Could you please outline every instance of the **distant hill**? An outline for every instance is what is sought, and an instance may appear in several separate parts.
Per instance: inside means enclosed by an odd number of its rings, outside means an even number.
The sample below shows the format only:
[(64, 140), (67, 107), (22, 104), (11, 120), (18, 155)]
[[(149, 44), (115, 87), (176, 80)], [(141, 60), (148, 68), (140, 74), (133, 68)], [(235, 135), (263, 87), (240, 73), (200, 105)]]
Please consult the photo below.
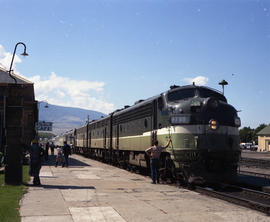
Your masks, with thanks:
[(39, 102), (39, 119), (40, 121), (44, 121), (53, 122), (53, 129), (52, 133), (58, 135), (71, 129), (77, 128), (78, 127), (84, 125), (87, 120), (87, 116), (89, 115), (89, 120), (93, 120), (98, 119), (102, 116), (106, 116), (106, 114), (100, 112), (89, 110), (77, 108), (59, 106), (55, 105), (48, 104), (48, 108), (45, 108), (47, 103), (43, 102)]

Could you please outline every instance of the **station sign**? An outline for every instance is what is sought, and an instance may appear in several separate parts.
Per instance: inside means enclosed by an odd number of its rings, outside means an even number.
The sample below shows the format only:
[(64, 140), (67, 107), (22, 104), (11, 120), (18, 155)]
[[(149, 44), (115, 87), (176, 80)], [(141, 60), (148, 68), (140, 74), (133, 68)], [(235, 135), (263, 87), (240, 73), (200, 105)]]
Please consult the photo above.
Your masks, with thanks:
[(52, 124), (54, 123), (50, 122), (40, 121), (38, 123), (37, 122), (35, 127), (37, 131), (52, 131)]

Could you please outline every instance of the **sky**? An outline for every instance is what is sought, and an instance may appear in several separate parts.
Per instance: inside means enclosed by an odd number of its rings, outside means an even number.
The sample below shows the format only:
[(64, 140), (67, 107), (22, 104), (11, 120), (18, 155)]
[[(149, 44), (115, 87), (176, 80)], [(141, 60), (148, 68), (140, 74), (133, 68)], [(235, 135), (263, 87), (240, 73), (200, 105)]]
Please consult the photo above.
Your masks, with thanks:
[(14, 72), (26, 78), (34, 83), (36, 99), (57, 105), (77, 107), (99, 111), (107, 114), (126, 105), (132, 105), (135, 101), (148, 98), (161, 93), (169, 89), (170, 85), (186, 85), (194, 82), (198, 85), (203, 85), (220, 90), (223, 90), (218, 83), (224, 79), (230, 84), (225, 87), (225, 95), (230, 103), (238, 110), (242, 123), (242, 127), (247, 126), (254, 128), (263, 123), (270, 124), (270, 0), (82, 0), (78, 1), (66, 0), (49, 0), (45, 1), (31, 0), (26, 1), (12, 0), (0, 0), (1, 9), (0, 18), (0, 67), (9, 70), (10, 63), (16, 42), (25, 42), (29, 56), (25, 57), (20, 56), (24, 49), (23, 45), (18, 45), (13, 67)]

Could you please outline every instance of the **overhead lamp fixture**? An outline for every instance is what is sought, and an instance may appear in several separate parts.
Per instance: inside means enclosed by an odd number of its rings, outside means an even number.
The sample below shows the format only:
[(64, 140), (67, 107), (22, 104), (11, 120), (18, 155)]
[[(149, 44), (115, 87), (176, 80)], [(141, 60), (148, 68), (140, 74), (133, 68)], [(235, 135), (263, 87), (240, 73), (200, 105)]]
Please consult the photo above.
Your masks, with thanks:
[(24, 52), (20, 55), (24, 56), (28, 56), (28, 53), (26, 53), (26, 45), (22, 42), (18, 42), (15, 46), (12, 59), (11, 62), (9, 72), (10, 77), (14, 79), (16, 85), (17, 83), (17, 81), (15, 77), (11, 75), (12, 70), (13, 72), (12, 67), (16, 51), (18, 45), (22, 44), (24, 47)]
[(224, 86), (229, 84), (228, 83), (228, 82), (223, 79), (220, 83), (219, 81), (219, 85), (222, 85), (222, 92), (224, 96)]

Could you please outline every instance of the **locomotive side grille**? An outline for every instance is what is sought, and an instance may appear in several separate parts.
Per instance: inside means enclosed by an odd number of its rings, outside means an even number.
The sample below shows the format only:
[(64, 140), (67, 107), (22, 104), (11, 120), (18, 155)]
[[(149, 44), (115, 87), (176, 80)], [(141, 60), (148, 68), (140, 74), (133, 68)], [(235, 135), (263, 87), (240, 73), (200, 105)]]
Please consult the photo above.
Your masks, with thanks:
[(115, 116), (115, 118), (113, 120), (113, 124), (117, 124), (124, 123), (126, 122), (135, 120), (147, 117), (152, 115), (153, 111), (152, 108), (152, 104), (150, 103), (140, 107), (136, 108), (126, 112), (119, 116)]

